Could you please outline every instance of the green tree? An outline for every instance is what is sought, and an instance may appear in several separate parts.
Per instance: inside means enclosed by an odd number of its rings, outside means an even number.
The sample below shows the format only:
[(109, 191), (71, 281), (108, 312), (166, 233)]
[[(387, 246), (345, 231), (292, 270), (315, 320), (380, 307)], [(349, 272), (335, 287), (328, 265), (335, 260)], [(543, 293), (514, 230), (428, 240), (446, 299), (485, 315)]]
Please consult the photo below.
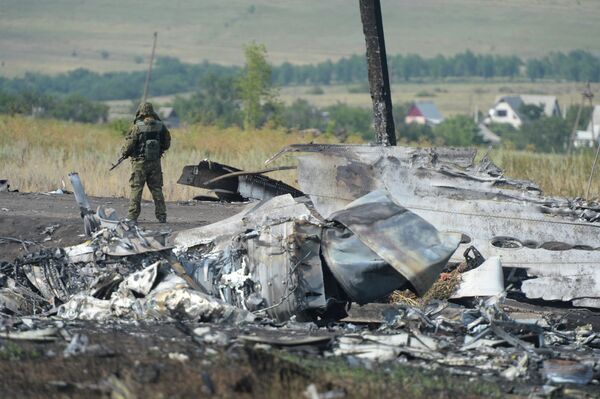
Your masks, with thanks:
[[(593, 108), (590, 106), (583, 106), (581, 112), (577, 129), (582, 130), (586, 130), (591, 119)], [(578, 111), (579, 111), (579, 105), (575, 105), (568, 108), (567, 113), (566, 111), (565, 121), (568, 127), (572, 128), (574, 126)], [(594, 121), (597, 123), (598, 121)]]
[(396, 124), (396, 135), (399, 141), (410, 143), (416, 143), (433, 140), (434, 136), (431, 126), (427, 125), (423, 125), (415, 123), (405, 124), (402, 120), (402, 122)]
[(540, 79), (544, 77), (546, 72), (544, 68), (544, 63), (537, 59), (529, 59), (526, 64), (526, 72), (527, 76), (532, 80), (530, 81), (535, 81), (536, 79)]
[(227, 76), (221, 76), (211, 73), (200, 80), (198, 90), (193, 96), (188, 99), (180, 97), (176, 97), (173, 106), (182, 119), (191, 123), (200, 123), (206, 125), (210, 125), (214, 124), (223, 127), (227, 127), (233, 125), (241, 125), (242, 116), (239, 104), (239, 97), (236, 85), (236, 78)]
[(522, 125), (520, 133), (529, 143), (534, 145), (536, 150), (544, 152), (561, 152), (565, 150), (570, 136), (570, 130), (565, 120), (559, 117), (543, 117), (538, 120)]
[(507, 148), (514, 149), (525, 149), (530, 142), (528, 138), (522, 134), (521, 130), (515, 128), (511, 125), (506, 123), (494, 123), (487, 127), (490, 127), (488, 128), (502, 138), (502, 145)]
[(443, 140), (446, 145), (455, 146), (468, 146), (482, 143), (478, 133), (478, 127), (471, 117), (464, 115), (458, 115), (453, 117), (445, 119), (441, 124), (437, 125), (434, 129), (434, 134)]
[(372, 125), (372, 112), (368, 109), (357, 107), (353, 107), (343, 103), (339, 103), (325, 108), (329, 121), (333, 127), (333, 132), (336, 136), (343, 137), (348, 134), (355, 133), (360, 135), (366, 140), (371, 140), (375, 137)]
[(289, 106), (284, 108), (283, 115), (284, 125), (289, 128), (298, 129), (316, 128), (322, 130), (325, 128), (325, 123), (322, 115), (322, 111), (311, 105), (307, 100), (301, 99), (297, 99)]
[(544, 114), (544, 110), (542, 105), (528, 104), (522, 104), (519, 109), (519, 113), (524, 117), (526, 121), (535, 121), (541, 118)]
[(240, 91), (240, 95), (243, 105), (243, 125), (244, 129), (252, 129), (257, 127), (263, 116), (262, 103), (273, 103), (276, 96), (271, 80), (271, 68), (266, 59), (267, 54), (265, 45), (252, 42), (244, 47), (245, 61), (245, 67), (242, 75), (238, 81), (238, 87)]

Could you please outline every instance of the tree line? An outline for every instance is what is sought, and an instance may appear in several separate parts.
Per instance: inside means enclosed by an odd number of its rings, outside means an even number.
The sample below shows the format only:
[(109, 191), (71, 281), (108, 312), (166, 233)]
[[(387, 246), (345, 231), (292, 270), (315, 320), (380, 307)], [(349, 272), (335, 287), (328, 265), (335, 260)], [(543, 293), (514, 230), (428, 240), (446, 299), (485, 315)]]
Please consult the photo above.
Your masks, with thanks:
[[(342, 142), (352, 135), (358, 135), (368, 142), (374, 140), (371, 110), (340, 103), (324, 107), (315, 107), (302, 98), (287, 106), (278, 99), (277, 83), (282, 84), (276, 68), (267, 63), (266, 46), (252, 42), (244, 47), (246, 62), (244, 68), (219, 66), (202, 70), (193, 95), (187, 98), (176, 97), (172, 105), (185, 122), (226, 127), (236, 125), (245, 129), (252, 129), (264, 127), (283, 127), (294, 130), (315, 129), (325, 134), (336, 135)], [(37, 92), (27, 88), (16, 93), (0, 91), (0, 113), (23, 114), (92, 123), (106, 120), (108, 107), (103, 104), (97, 103), (77, 93), (66, 96), (58, 96)], [(541, 107), (526, 104), (519, 112), (528, 120), (518, 131), (507, 125), (492, 126), (492, 130), (501, 136), (503, 144), (512, 148), (535, 150), (549, 152), (559, 152), (565, 150), (575, 118), (575, 107), (570, 108), (565, 119), (545, 116)], [(400, 142), (411, 143), (418, 142), (441, 145), (464, 146), (483, 144), (478, 126), (471, 117), (464, 115), (451, 117), (436, 126), (405, 124), (404, 120), (412, 103), (395, 104), (393, 111), (397, 126), (396, 135)], [(157, 70), (179, 70), (170, 77), (186, 75), (197, 66), (184, 64), (173, 58), (162, 58), (157, 64)], [(454, 61), (467, 71), (481, 71), (479, 57), (468, 53), (457, 56), (461, 61)], [(585, 128), (592, 108), (586, 108), (577, 128)], [(514, 65), (507, 59), (499, 63), (507, 74)], [(92, 77), (92, 72), (79, 70), (70, 74)], [(548, 63), (554, 65), (560, 57), (553, 55), (546, 58)], [(158, 79), (160, 88), (169, 87), (168, 81)], [(69, 84), (68, 79), (61, 84)]]
[[(418, 55), (396, 55), (387, 57), (391, 82), (398, 82), (431, 79), (462, 78), (510, 78), (549, 79), (600, 82), (600, 58), (586, 51), (576, 50), (567, 53), (556, 52), (544, 57), (525, 60), (516, 56), (474, 54), (470, 50), (453, 56), (440, 55), (426, 59)], [(0, 91), (11, 93), (30, 91), (44, 94), (59, 95), (78, 94), (92, 100), (136, 99), (141, 97), (145, 76), (144, 71), (97, 73), (82, 68), (73, 71), (52, 76), (38, 73), (27, 73), (21, 78), (0, 78)], [(316, 64), (300, 65), (285, 63), (272, 67), (272, 78), (274, 83), (281, 86), (296, 85), (317, 85), (367, 83), (367, 70), (365, 56), (353, 55), (334, 62), (328, 61)], [(154, 68), (151, 89), (151, 95), (166, 95), (197, 90), (206, 76), (231, 77), (239, 74), (243, 68), (236, 66), (225, 66), (206, 62), (199, 64), (188, 64), (172, 57), (158, 57)]]
[(107, 119), (109, 106), (90, 100), (80, 95), (76, 94), (60, 97), (43, 94), (27, 90), (19, 93), (5, 93), (0, 91), (0, 114), (6, 114), (13, 115), (17, 114), (30, 115), (37, 117), (58, 119), (86, 123), (94, 123), (105, 122)]

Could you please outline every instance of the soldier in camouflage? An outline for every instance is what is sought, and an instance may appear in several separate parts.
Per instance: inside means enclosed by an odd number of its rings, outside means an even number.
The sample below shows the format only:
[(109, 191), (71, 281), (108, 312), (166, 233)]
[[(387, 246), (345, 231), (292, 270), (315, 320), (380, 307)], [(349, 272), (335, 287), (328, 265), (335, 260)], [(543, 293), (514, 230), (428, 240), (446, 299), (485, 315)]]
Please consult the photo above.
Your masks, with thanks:
[(161, 157), (170, 146), (171, 137), (169, 132), (153, 109), (151, 103), (142, 103), (137, 111), (133, 126), (126, 137), (126, 142), (121, 151), (123, 158), (131, 157), (132, 173), (130, 180), (131, 192), (128, 219), (137, 222), (141, 209), (141, 199), (144, 185), (147, 184), (153, 198), (155, 206), (155, 215), (159, 222), (166, 223), (167, 216), (164, 196), (162, 191), (163, 183), (161, 164)]

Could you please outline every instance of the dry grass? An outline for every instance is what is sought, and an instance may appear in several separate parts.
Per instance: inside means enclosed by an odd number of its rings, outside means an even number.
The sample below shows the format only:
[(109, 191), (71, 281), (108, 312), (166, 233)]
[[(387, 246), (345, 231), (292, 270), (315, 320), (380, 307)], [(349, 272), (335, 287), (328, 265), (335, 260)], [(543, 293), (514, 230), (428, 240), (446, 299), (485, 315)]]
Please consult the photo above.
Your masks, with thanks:
[[(123, 139), (120, 133), (105, 126), (77, 124), (50, 120), (36, 120), (18, 117), (0, 116), (0, 178), (8, 178), (11, 185), (23, 191), (36, 192), (53, 190), (60, 187), (61, 179), (68, 183), (67, 174), (72, 171), (80, 172), (88, 194), (98, 196), (129, 196), (129, 166), (125, 163), (109, 174), (108, 169), (117, 158)], [(262, 168), (264, 160), (283, 147), (292, 143), (323, 142), (335, 142), (332, 137), (305, 135), (270, 129), (248, 132), (237, 129), (220, 129), (213, 127), (194, 126), (173, 130), (173, 146), (164, 159), (163, 166), (165, 177), (165, 195), (169, 201), (186, 200), (200, 193), (200, 189), (178, 185), (176, 182), (184, 165), (194, 164), (205, 158), (224, 163), (248, 170)], [(507, 176), (537, 181), (548, 195), (584, 196), (594, 155), (590, 152), (579, 153), (570, 158), (560, 154), (541, 154), (504, 150), (493, 150), (490, 155), (493, 161), (505, 169)], [(295, 185), (295, 171), (284, 171), (269, 175)], [(591, 197), (600, 194), (600, 170), (592, 183)], [(279, 165), (293, 163), (292, 156), (278, 161)]]
[(457, 290), (462, 278), (461, 274), (463, 271), (463, 267), (459, 267), (448, 273), (442, 273), (438, 279), (422, 297), (417, 297), (413, 292), (408, 290), (400, 291), (396, 290), (390, 295), (389, 300), (390, 303), (402, 303), (410, 306), (421, 307), (426, 305), (433, 300), (448, 300), (456, 290)]
[[(493, 150), (490, 155), (491, 159), (505, 170), (505, 175), (528, 180), (538, 183), (545, 194), (556, 196), (579, 197), (584, 197), (595, 154), (590, 151), (579, 152), (570, 157), (563, 154), (542, 154), (523, 151), (501, 150)], [(600, 165), (598, 165), (590, 190), (590, 197), (594, 198), (600, 196)]]
[[(107, 172), (112, 162), (116, 161), (124, 140), (120, 133), (105, 126), (88, 125), (48, 120), (36, 120), (18, 117), (0, 116), (0, 177), (9, 179), (11, 186), (26, 192), (41, 192), (57, 189), (63, 179), (69, 187), (67, 174), (75, 170), (81, 175), (88, 195), (125, 197), (129, 195), (129, 165), (125, 162), (112, 172)], [(168, 201), (187, 200), (200, 193), (200, 189), (176, 184), (183, 166), (197, 163), (205, 158), (250, 170), (264, 167), (263, 161), (283, 147), (291, 143), (322, 142), (334, 142), (333, 138), (325, 136), (316, 137), (294, 133), (289, 134), (279, 130), (264, 130), (245, 132), (235, 129), (220, 129), (213, 127), (193, 126), (172, 131), (172, 146), (163, 160), (163, 170), (165, 183), (164, 192)], [(269, 175), (294, 185), (294, 171), (275, 172)], [(278, 163), (292, 162), (289, 158)], [(149, 195), (146, 189), (145, 198)]]

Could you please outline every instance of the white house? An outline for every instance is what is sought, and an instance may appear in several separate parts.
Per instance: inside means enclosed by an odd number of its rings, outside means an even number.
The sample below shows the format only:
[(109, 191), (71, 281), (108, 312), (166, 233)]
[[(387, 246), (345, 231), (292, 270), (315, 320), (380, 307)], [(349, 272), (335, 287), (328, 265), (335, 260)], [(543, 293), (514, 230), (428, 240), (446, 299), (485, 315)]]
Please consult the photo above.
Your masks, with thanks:
[(586, 130), (590, 132), (593, 132), (595, 137), (599, 137), (600, 135), (600, 105), (595, 105), (593, 109), (592, 115), (588, 124), (588, 126)]
[(576, 136), (574, 142), (574, 147), (594, 147), (593, 143), (596, 142), (596, 143), (600, 142), (600, 105), (595, 105), (586, 130), (576, 132)]
[(527, 119), (521, 114), (520, 110), (523, 105), (535, 105), (541, 107), (545, 116), (549, 117), (556, 116), (561, 116), (561, 112), (556, 96), (528, 95), (515, 95), (513, 96), (502, 96), (497, 98), (494, 107), (489, 110), (488, 117), (483, 121), (487, 124), (494, 123), (507, 123), (518, 129)]

